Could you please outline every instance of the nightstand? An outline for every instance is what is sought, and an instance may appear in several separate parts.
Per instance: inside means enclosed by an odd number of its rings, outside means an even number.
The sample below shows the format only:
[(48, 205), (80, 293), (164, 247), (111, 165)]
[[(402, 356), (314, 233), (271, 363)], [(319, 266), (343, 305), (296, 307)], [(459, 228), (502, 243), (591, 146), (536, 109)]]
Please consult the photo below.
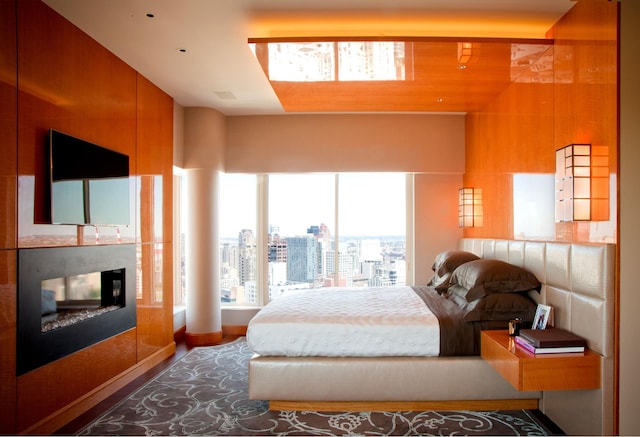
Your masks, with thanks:
[(600, 387), (601, 363), (601, 356), (588, 349), (583, 353), (541, 354), (536, 355), (517, 345), (513, 338), (509, 336), (507, 330), (486, 330), (481, 332), (481, 355), (483, 359), (493, 366), (495, 370), (515, 388), (520, 391), (594, 389)]

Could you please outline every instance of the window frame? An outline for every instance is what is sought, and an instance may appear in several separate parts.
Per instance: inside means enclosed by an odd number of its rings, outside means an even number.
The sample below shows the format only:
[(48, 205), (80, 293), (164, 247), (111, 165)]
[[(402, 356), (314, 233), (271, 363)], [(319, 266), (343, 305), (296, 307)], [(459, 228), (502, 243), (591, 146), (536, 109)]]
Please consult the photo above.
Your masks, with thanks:
[[(257, 298), (255, 303), (251, 302), (236, 303), (232, 302), (221, 302), (222, 308), (247, 307), (261, 307), (269, 303), (268, 266), (269, 198), (269, 174), (255, 174), (256, 178), (256, 282)], [(397, 172), (405, 175), (405, 215), (406, 219), (405, 230), (405, 252), (406, 274), (406, 285), (410, 286), (415, 284), (415, 274), (413, 266), (414, 254), (414, 177), (413, 173)], [(340, 173), (331, 172), (334, 176), (334, 222), (333, 249), (335, 253), (339, 253), (340, 238), (339, 219), (339, 207)], [(334, 283), (338, 283), (340, 272), (338, 268), (334, 270)], [(307, 173), (298, 173), (302, 175)]]

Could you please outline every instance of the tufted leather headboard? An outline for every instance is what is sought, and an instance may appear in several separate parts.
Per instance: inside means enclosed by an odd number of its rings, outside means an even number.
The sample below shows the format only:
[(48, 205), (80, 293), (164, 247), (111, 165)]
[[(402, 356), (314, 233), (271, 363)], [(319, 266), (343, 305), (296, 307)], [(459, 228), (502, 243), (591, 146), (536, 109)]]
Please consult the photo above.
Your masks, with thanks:
[(542, 285), (541, 294), (534, 292), (530, 295), (539, 303), (553, 306), (554, 326), (567, 329), (587, 339), (588, 347), (602, 356), (601, 390), (543, 392), (542, 410), (554, 420), (569, 434), (592, 434), (609, 435), (613, 434), (614, 352), (615, 269), (615, 244), (582, 244), (555, 242), (464, 238), (459, 241), (459, 249), (475, 253), (482, 258), (497, 259), (522, 267), (534, 273)]

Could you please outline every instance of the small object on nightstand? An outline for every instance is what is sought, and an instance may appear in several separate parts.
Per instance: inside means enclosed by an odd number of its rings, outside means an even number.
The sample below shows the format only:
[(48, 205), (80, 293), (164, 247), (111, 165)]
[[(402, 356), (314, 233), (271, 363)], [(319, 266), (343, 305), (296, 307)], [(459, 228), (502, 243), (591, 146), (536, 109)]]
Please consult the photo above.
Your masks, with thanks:
[(510, 336), (514, 337), (519, 335), (522, 323), (521, 319), (517, 318), (516, 318), (509, 321), (509, 329), (508, 331)]

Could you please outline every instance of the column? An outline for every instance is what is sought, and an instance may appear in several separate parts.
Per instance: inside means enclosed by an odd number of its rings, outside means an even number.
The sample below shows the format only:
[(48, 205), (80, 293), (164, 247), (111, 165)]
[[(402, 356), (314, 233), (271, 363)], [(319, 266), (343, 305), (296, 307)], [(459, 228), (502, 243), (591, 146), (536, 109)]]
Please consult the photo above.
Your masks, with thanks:
[(219, 175), (223, 168), (225, 141), (225, 117), (217, 111), (209, 108), (186, 108), (184, 120), (184, 162), (186, 181), (187, 216), (184, 224), (185, 234), (185, 267), (187, 292), (186, 305), (186, 327), (185, 340), (188, 345), (195, 346), (211, 345), (219, 343), (222, 339), (221, 310), (219, 280), (218, 206)]

